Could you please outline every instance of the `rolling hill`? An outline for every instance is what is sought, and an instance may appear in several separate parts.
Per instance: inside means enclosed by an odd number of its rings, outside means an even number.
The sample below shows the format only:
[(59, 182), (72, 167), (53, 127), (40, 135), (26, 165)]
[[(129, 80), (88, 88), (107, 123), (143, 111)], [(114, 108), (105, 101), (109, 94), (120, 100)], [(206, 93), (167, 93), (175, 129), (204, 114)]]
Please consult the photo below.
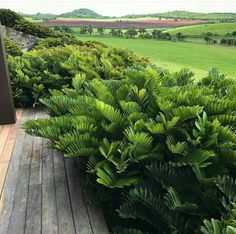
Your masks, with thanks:
[[(138, 18), (162, 18), (177, 19), (198, 20), (218, 20), (222, 21), (231, 20), (236, 20), (236, 13), (202, 13), (183, 11), (169, 11), (171, 12), (159, 13), (149, 14), (135, 15), (135, 14), (123, 16), (118, 18), (122, 18), (134, 19)], [(31, 17), (32, 19), (39, 20), (43, 20), (55, 18), (62, 18), (83, 19), (90, 19), (88, 18), (95, 19), (106, 19), (111, 18), (115, 19), (119, 17), (114, 17), (104, 16), (99, 14), (92, 10), (85, 8), (80, 8), (82, 9), (77, 9), (71, 12), (64, 13), (59, 15), (38, 13), (36, 14), (21, 14), (25, 17)]]
[(236, 31), (236, 23), (217, 23), (213, 24), (204, 24), (187, 26), (174, 28), (175, 29), (171, 29), (164, 31), (169, 33), (172, 35), (174, 35), (179, 32), (185, 35), (190, 36), (201, 36), (206, 33), (208, 32), (213, 34), (221, 36), (225, 36), (227, 33), (231, 33), (235, 31)]
[(47, 20), (55, 18), (57, 18), (57, 15), (49, 13), (42, 13), (38, 12), (37, 14), (28, 14), (18, 13), (25, 18), (30, 18), (34, 20)]
[(105, 18), (105, 17), (97, 13), (96, 12), (89, 9), (84, 8), (80, 8), (82, 9), (75, 10), (71, 12), (64, 13), (60, 15), (57, 16), (60, 18)]
[(169, 18), (179, 19), (183, 19), (196, 20), (196, 19), (203, 20), (236, 20), (236, 13), (203, 13), (184, 11), (168, 11), (170, 12), (160, 13), (149, 14), (139, 15), (128, 15), (124, 17), (129, 18), (149, 17)]

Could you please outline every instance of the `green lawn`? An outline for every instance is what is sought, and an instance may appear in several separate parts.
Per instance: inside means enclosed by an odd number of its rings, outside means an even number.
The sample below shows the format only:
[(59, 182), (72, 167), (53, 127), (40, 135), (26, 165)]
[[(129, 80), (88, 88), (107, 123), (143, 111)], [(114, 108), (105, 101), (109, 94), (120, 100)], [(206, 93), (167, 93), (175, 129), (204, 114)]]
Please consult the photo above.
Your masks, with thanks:
[(189, 26), (180, 27), (173, 29), (166, 30), (165, 32), (169, 32), (171, 34), (175, 34), (178, 32), (180, 32), (184, 34), (184, 35), (195, 36), (202, 36), (204, 33), (209, 32), (216, 34), (215, 33), (222, 36), (228, 34), (226, 33), (231, 33), (234, 31), (236, 31), (236, 23), (217, 23), (213, 24), (205, 24)]
[(38, 23), (43, 21), (41, 20), (33, 19), (29, 17), (24, 17), (25, 19), (33, 23)]
[(196, 78), (202, 77), (206, 75), (209, 68), (212, 67), (217, 67), (220, 71), (228, 76), (232, 76), (236, 77), (236, 48), (201, 44), (180, 42), (159, 41), (147, 39), (133, 39), (113, 38), (108, 36), (104, 37), (96, 36), (78, 36), (79, 39), (84, 40), (93, 40), (97, 41), (102, 42), (108, 45), (114, 45), (131, 49), (136, 53), (143, 56), (149, 57), (151, 61), (160, 66), (167, 68), (172, 71), (176, 71), (184, 67), (189, 67), (196, 74)]

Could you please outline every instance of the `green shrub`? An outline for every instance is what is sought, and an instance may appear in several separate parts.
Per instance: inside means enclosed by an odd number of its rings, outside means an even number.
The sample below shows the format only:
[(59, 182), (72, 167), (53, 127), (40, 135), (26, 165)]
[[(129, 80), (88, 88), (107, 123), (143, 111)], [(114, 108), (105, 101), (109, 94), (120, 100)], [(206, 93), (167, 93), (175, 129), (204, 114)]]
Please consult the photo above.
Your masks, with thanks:
[(8, 38), (9, 37), (4, 36), (5, 49), (7, 55), (16, 56), (21, 56), (23, 53), (18, 44)]
[(66, 35), (59, 37), (50, 37), (41, 39), (37, 41), (36, 42), (32, 49), (42, 49), (54, 47), (60, 46), (73, 45), (84, 45), (84, 43), (83, 42), (76, 39), (75, 37), (71, 36), (64, 36)]
[(22, 33), (33, 35), (41, 38), (56, 36), (56, 33), (51, 28), (33, 23), (26, 20), (20, 15), (8, 9), (0, 9), (0, 20), (1, 24), (6, 26), (24, 32)]
[[(187, 70), (183, 70), (173, 75), (148, 68), (143, 70), (129, 69), (125, 78), (116, 80), (112, 79), (88, 79), (87, 74), (77, 74), (73, 80), (73, 88), (65, 88), (59, 91), (53, 90), (51, 98), (41, 100), (48, 108), (52, 117), (48, 119), (29, 120), (23, 126), (27, 133), (50, 139), (50, 146), (57, 149), (64, 151), (66, 157), (82, 157), (86, 166), (87, 178), (95, 187), (98, 198), (105, 200), (106, 212), (110, 211), (109, 218), (115, 216), (116, 224), (120, 226), (115, 229), (115, 233), (176, 233), (180, 234), (199, 233), (215, 233), (208, 230), (214, 230), (214, 221), (206, 221), (215, 219), (222, 230), (234, 230), (235, 226), (234, 208), (232, 204), (236, 202), (236, 176), (235, 172), (236, 160), (236, 144), (235, 121), (236, 101), (235, 97), (236, 81), (232, 79), (227, 79), (214, 69), (197, 84), (191, 78), (193, 74)], [(116, 208), (122, 220), (115, 215)]]
[[(133, 54), (131, 51), (113, 47), (106, 48), (100, 44), (90, 42), (86, 42), (83, 46), (72, 46), (58, 47), (47, 49), (34, 50), (26, 53), (22, 57), (8, 58), (9, 66), (12, 85), (15, 104), (17, 106), (34, 106), (38, 104), (38, 99), (44, 97), (50, 97), (49, 89), (60, 89), (64, 86), (71, 87), (71, 79), (79, 72), (86, 74), (87, 79), (120, 79), (125, 78), (126, 68), (138, 66), (147, 66), (148, 61)], [(47, 43), (51, 39), (46, 39)]]
[(21, 21), (25, 19), (24, 18), (15, 12), (8, 9), (0, 9), (0, 20), (1, 24), (12, 28)]

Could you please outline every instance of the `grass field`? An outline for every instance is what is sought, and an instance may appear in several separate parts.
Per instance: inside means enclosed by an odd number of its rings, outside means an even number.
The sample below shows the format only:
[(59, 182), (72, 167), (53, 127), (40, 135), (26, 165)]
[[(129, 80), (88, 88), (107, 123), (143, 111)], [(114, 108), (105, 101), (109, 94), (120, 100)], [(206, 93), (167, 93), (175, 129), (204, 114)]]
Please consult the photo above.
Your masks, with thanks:
[(39, 20), (33, 19), (29, 17), (24, 17), (25, 19), (33, 23), (38, 23), (43, 21), (41, 20)]
[(102, 42), (108, 45), (114, 45), (122, 47), (131, 49), (136, 53), (143, 56), (149, 57), (151, 61), (155, 63), (157, 66), (161, 66), (167, 68), (172, 71), (176, 71), (184, 67), (189, 67), (196, 74), (195, 78), (197, 79), (202, 77), (206, 75), (209, 68), (212, 67), (216, 67), (223, 73), (228, 76), (232, 76), (236, 77), (236, 48), (201, 44), (180, 42), (158, 41), (155, 40), (114, 38), (108, 36), (104, 37), (97, 36), (77, 36), (81, 40), (92, 40)]
[(234, 31), (236, 31), (236, 23), (217, 23), (213, 24), (205, 24), (188, 26), (178, 27), (178, 28), (166, 30), (166, 32), (167, 32), (171, 34), (175, 34), (178, 32), (180, 32), (184, 34), (184, 35), (195, 36), (202, 36), (204, 33), (209, 32), (223, 36)]

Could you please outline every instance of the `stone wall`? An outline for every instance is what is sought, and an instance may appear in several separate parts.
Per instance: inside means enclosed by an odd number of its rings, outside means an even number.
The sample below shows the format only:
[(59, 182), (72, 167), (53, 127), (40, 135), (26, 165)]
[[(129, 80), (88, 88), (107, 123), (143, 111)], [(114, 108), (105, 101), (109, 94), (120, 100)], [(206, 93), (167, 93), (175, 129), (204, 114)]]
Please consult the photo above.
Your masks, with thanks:
[(30, 35), (22, 33), (24, 32), (18, 31), (17, 30), (1, 25), (0, 24), (0, 28), (2, 35), (6, 36), (12, 40), (19, 44), (19, 45), (23, 51), (28, 51), (34, 44), (38, 39), (37, 37)]

